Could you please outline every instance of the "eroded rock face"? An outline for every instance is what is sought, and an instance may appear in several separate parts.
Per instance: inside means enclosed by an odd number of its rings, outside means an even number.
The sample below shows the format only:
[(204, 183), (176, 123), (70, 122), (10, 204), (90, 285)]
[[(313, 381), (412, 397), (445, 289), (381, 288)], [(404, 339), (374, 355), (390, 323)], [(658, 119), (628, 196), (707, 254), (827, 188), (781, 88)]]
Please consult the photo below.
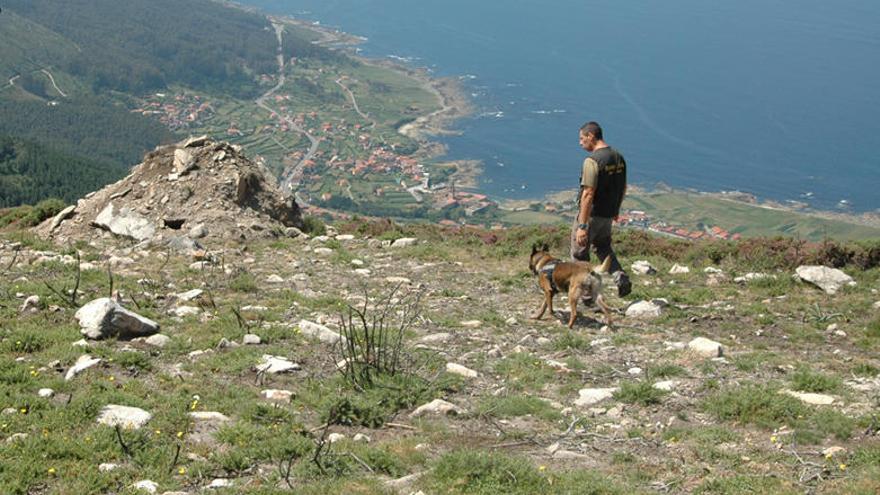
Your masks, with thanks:
[(128, 340), (140, 337), (145, 337), (158, 333), (160, 328), (159, 324), (151, 320), (126, 309), (112, 299), (106, 298), (101, 298), (93, 301), (80, 308), (75, 314), (75, 318), (79, 321), (81, 332), (86, 338), (97, 340), (115, 337)]
[(119, 208), (111, 201), (98, 215), (92, 223), (93, 226), (97, 227), (110, 232), (117, 236), (124, 237), (140, 241), (151, 239), (155, 233), (155, 228), (150, 221), (132, 209), (125, 207)]

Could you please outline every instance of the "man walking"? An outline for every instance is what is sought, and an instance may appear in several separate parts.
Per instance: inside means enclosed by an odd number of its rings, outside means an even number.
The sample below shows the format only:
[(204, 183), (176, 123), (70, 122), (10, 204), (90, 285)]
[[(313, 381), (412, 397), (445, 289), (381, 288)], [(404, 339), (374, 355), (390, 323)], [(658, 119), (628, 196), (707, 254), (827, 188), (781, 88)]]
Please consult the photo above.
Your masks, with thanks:
[(618, 289), (618, 296), (623, 297), (631, 293), (631, 282), (621, 266), (611, 246), (612, 223), (619, 214), (626, 190), (626, 163), (623, 156), (604, 141), (602, 128), (595, 122), (589, 122), (582, 127), (579, 134), (581, 147), (592, 154), (584, 162), (582, 171), (578, 201), (578, 211), (573, 225), (571, 237), (571, 257), (576, 261), (590, 261), (590, 246), (594, 246), (599, 260), (604, 261), (607, 256), (612, 256), (611, 271)]

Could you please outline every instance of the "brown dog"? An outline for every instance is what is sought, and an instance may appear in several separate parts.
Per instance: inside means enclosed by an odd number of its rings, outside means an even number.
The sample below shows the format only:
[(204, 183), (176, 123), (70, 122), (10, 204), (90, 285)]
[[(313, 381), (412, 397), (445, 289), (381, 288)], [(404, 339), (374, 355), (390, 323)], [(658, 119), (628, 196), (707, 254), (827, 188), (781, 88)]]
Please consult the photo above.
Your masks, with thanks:
[(591, 296), (603, 312), (607, 325), (612, 325), (611, 312), (602, 295), (602, 279), (601, 274), (608, 273), (611, 265), (611, 259), (609, 255), (600, 267), (592, 267), (589, 263), (581, 262), (564, 262), (551, 256), (547, 244), (540, 248), (533, 246), (529, 263), (529, 267), (533, 274), (538, 275), (538, 283), (544, 294), (544, 298), (537, 314), (531, 317), (535, 319), (541, 319), (548, 308), (553, 314), (553, 298), (557, 292), (567, 291), (571, 313), (568, 325), (572, 329), (577, 316), (577, 303), (584, 296)]

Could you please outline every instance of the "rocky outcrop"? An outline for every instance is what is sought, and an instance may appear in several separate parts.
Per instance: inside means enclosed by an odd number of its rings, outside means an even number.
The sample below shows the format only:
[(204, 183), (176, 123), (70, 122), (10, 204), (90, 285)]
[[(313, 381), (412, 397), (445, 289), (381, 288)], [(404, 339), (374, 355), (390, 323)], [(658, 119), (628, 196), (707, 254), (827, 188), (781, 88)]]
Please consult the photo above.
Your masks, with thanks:
[(284, 196), (276, 181), (263, 166), (250, 161), (238, 146), (223, 142), (214, 142), (204, 136), (173, 145), (161, 147), (146, 155), (143, 162), (135, 166), (129, 176), (85, 197), (34, 229), (39, 235), (63, 243), (80, 240), (92, 240), (101, 230), (109, 237), (116, 237), (163, 246), (170, 244), (175, 251), (198, 249), (193, 239), (260, 238), (279, 236), (289, 227), (302, 227), (301, 211), (292, 199)]

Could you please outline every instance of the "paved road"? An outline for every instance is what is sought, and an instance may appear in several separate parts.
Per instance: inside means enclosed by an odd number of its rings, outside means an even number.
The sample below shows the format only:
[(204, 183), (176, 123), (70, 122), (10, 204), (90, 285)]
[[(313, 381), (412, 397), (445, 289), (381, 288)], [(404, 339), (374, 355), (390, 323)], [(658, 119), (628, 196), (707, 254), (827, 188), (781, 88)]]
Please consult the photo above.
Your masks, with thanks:
[[(304, 163), (313, 158), (319, 147), (320, 141), (306, 130), (293, 122), (288, 116), (282, 116), (283, 120), (291, 129), (304, 135), (308, 138), (311, 144), (307, 153), (299, 162), (286, 168), (281, 175), (280, 183), (283, 193), (289, 194), (298, 187)], [(272, 22), (278, 42), (277, 53), (277, 59), (279, 67), (279, 76), (278, 83), (267, 92), (256, 100), (257, 105), (271, 114), (281, 116), (281, 113), (272, 108), (267, 104), (267, 100), (283, 86), (286, 80), (283, 50), (283, 34), (284, 28), (283, 24)]]
[(367, 115), (363, 113), (359, 107), (355, 96), (351, 90), (346, 86), (342, 82), (341, 78), (335, 81), (337, 85), (339, 85), (348, 96), (353, 105), (356, 112), (361, 117), (372, 125), (375, 125), (375, 122)]

